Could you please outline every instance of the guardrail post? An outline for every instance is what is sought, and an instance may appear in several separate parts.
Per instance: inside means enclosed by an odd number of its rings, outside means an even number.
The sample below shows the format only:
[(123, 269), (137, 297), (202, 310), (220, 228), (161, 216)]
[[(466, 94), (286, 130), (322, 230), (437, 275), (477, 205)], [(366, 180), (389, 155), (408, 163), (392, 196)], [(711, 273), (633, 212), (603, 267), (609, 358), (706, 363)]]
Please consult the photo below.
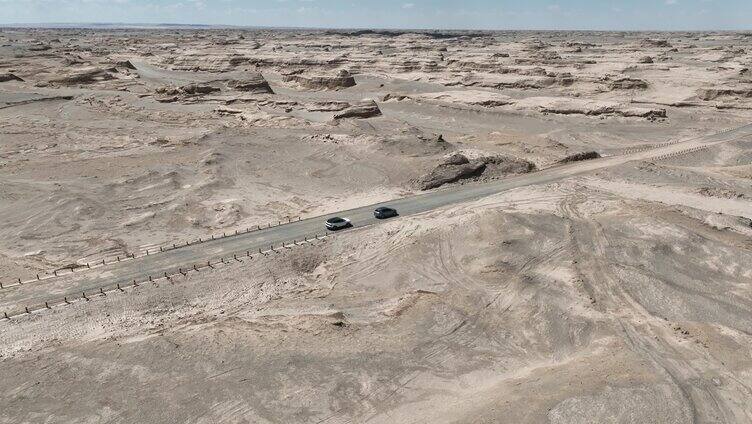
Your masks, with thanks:
[(89, 299), (86, 295), (85, 292), (82, 292), (82, 298), (88, 301), (89, 301)]
[(90, 265), (87, 261), (86, 265), (88, 269), (89, 268), (90, 270)]
[(105, 259), (102, 260), (102, 265), (105, 265)]
[(0, 289), (4, 288), (3, 287), (3, 285), (1, 281), (0, 283)]
[(153, 281), (152, 276), (149, 276), (148, 278), (151, 283)]
[(160, 252), (163, 252), (163, 248), (160, 246), (159, 248)]
[(67, 297), (68, 296), (64, 297), (64, 303), (66, 304), (70, 304), (70, 303), (67, 298)]
[(194, 263), (193, 268), (195, 271), (199, 271), (198, 266), (197, 268), (197, 264), (196, 266)]
[(103, 289), (103, 288), (100, 287), (100, 293), (102, 296), (106, 296), (106, 294)]
[(135, 278), (133, 281), (133, 285), (134, 287), (138, 287), (138, 284)]
[(117, 289), (122, 292), (124, 291), (121, 287), (119, 283), (117, 285)]
[(7, 313), (8, 312), (4, 312), (4, 318), (9, 320), (10, 318)]
[[(57, 275), (57, 270), (53, 270), (53, 273), (56, 277)], [(19, 285), (20, 283), (20, 278), (19, 280)]]
[(36, 274), (37, 280), (40, 280), (39, 274)]
[(45, 306), (47, 309), (51, 309), (51, 308), (48, 303), (49, 302), (45, 301)]

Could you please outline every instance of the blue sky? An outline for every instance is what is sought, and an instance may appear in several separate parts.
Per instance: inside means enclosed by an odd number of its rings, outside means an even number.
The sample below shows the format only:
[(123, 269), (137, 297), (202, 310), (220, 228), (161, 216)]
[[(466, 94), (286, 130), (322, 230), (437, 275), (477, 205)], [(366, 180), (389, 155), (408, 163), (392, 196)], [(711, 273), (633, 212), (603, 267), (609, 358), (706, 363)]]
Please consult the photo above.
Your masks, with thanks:
[(480, 0), (0, 0), (0, 24), (17, 23), (69, 23), (92, 22), (215, 24), (255, 26), (366, 28), (441, 28), (494, 29), (655, 29), (672, 30), (695, 29), (752, 29), (752, 0)]

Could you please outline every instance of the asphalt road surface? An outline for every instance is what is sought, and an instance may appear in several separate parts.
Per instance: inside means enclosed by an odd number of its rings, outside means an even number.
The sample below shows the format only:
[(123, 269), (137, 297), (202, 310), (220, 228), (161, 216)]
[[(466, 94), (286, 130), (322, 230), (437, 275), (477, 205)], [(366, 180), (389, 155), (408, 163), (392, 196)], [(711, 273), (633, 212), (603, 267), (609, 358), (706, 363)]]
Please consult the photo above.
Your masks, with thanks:
[[(63, 299), (67, 297), (69, 301), (82, 298), (84, 292), (90, 296), (103, 290), (115, 289), (117, 285), (126, 286), (168, 274), (173, 275), (193, 269), (194, 265), (200, 267), (223, 259), (232, 261), (233, 255), (240, 257), (246, 256), (248, 251), (258, 254), (259, 249), (267, 251), (273, 246), (280, 249), (282, 243), (300, 242), (307, 238), (325, 234), (324, 221), (330, 217), (337, 216), (347, 217), (353, 222), (353, 228), (375, 225), (381, 222), (373, 217), (373, 210), (378, 206), (387, 205), (398, 210), (400, 216), (390, 220), (430, 211), (447, 206), (476, 200), (484, 197), (520, 187), (545, 184), (638, 160), (648, 160), (752, 136), (752, 124), (719, 133), (687, 140), (641, 152), (584, 161), (554, 167), (528, 174), (489, 182), (458, 185), (383, 203), (370, 205), (225, 238), (208, 241), (126, 261), (111, 264), (58, 277), (0, 289), (0, 318), (5, 310), (10, 316), (25, 313), (26, 307), (32, 311), (44, 308), (45, 302), (52, 306), (63, 304)], [(345, 234), (348, 230), (340, 230), (338, 234)]]

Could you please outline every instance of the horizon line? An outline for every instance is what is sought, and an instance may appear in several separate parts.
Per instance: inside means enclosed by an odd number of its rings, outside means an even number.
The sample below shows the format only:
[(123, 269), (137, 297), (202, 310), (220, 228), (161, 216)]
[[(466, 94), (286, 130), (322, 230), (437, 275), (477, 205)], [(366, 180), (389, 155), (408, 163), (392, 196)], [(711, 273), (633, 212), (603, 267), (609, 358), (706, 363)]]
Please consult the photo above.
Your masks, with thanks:
[(0, 23), (0, 28), (46, 28), (53, 29), (57, 28), (88, 29), (100, 26), (108, 26), (113, 29), (144, 28), (179, 28), (188, 29), (192, 28), (215, 29), (251, 29), (282, 30), (324, 30), (347, 31), (461, 31), (489, 32), (488, 33), (509, 31), (514, 32), (612, 32), (616, 33), (635, 32), (658, 32), (665, 33), (688, 32), (752, 32), (752, 29), (712, 29), (708, 28), (666, 29), (605, 29), (583, 28), (558, 29), (554, 28), (519, 28), (497, 29), (465, 28), (418, 28), (396, 27), (336, 27), (314, 26), (268, 26), (194, 23), (176, 23), (164, 22), (158, 23), (130, 22), (29, 22), (25, 23)]

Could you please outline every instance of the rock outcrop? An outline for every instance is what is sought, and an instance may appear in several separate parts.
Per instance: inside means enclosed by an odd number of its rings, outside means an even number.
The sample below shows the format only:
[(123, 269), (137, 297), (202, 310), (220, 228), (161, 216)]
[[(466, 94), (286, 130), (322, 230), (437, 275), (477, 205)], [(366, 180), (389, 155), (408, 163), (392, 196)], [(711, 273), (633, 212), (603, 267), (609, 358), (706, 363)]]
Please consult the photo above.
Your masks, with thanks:
[(211, 85), (194, 83), (178, 87), (162, 87), (155, 90), (155, 99), (160, 102), (167, 103), (174, 102), (186, 98), (195, 97), (220, 91), (220, 89)]
[(486, 165), (483, 161), (479, 160), (470, 161), (467, 157), (458, 153), (451, 156), (438, 165), (431, 171), (427, 174), (421, 177), (417, 182), (418, 188), (422, 190), (428, 190), (439, 187), (445, 184), (455, 182), (464, 179), (480, 176), (485, 169)]
[(286, 75), (283, 77), (283, 81), (296, 83), (301, 87), (313, 90), (336, 90), (344, 88), (351, 87), (356, 85), (354, 78), (347, 70), (341, 70), (335, 75), (316, 75), (314, 76), (304, 75), (298, 72)]
[(648, 83), (644, 80), (626, 77), (624, 77), (611, 81), (609, 84), (609, 88), (612, 90), (625, 90), (644, 89), (648, 88)]
[(256, 94), (274, 94), (273, 90), (263, 76), (260, 74), (255, 74), (241, 80), (231, 80), (226, 83), (228, 87), (236, 90)]
[(439, 187), (443, 185), (466, 179), (479, 178), (479, 177), (492, 178), (502, 177), (507, 175), (527, 173), (536, 169), (534, 164), (524, 160), (502, 155), (483, 156), (472, 159), (461, 153), (455, 153), (447, 158), (428, 173), (417, 180), (417, 187), (422, 190), (427, 190)]
[(367, 100), (354, 105), (334, 115), (334, 119), (353, 118), (368, 118), (382, 115), (378, 106), (374, 100)]
[(17, 76), (11, 73), (4, 73), (0, 74), (0, 82), (17, 81), (23, 82), (24, 80)]
[(567, 156), (560, 160), (559, 163), (568, 163), (594, 159), (602, 157), (598, 152), (594, 151), (584, 151), (582, 152), (578, 152)]
[(666, 118), (666, 109), (657, 108), (635, 107), (617, 102), (563, 97), (530, 97), (517, 102), (516, 106), (521, 109), (532, 109), (544, 113), (567, 115), (578, 114), (592, 116), (615, 116), (630, 117), (653, 118)]
[(117, 72), (116, 69), (107, 69), (96, 67), (90, 67), (71, 71), (68, 73), (48, 80), (49, 83), (57, 85), (83, 85), (106, 81), (115, 79), (114, 72)]
[(752, 87), (729, 87), (727, 88), (709, 88), (699, 89), (697, 92), (698, 97), (702, 100), (709, 101), (723, 97), (742, 98), (752, 98)]

